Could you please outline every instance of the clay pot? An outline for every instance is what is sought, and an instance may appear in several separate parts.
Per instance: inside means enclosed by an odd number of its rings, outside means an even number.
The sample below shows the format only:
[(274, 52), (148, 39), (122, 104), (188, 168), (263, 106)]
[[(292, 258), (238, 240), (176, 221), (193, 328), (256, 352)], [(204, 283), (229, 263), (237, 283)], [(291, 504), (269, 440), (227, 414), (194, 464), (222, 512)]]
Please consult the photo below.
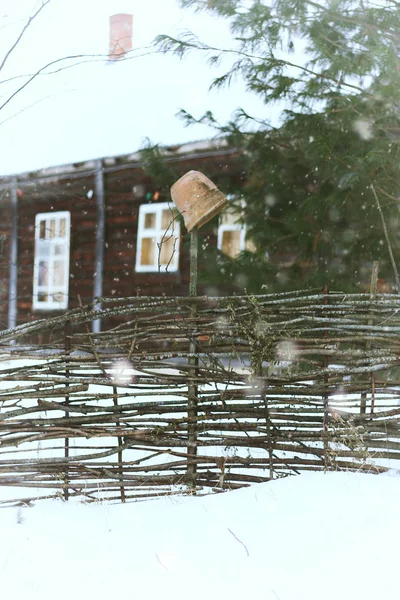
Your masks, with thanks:
[(227, 205), (227, 200), (224, 194), (217, 188), (213, 182), (202, 173), (197, 171), (192, 170), (181, 177), (171, 188), (171, 196), (173, 201), (184, 219), (185, 225), (189, 232), (195, 227), (199, 228), (221, 212)]

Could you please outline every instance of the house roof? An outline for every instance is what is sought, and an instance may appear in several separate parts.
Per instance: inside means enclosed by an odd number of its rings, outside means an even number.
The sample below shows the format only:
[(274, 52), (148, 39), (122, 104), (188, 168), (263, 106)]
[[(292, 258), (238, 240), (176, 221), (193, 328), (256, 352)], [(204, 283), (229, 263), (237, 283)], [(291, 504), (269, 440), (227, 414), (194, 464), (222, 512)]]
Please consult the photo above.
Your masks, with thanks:
[[(190, 29), (210, 42), (225, 47), (232, 43), (226, 22), (180, 9), (176, 0), (87, 0), (61, 0), (49, 3), (31, 25), (2, 70), (0, 106), (29, 81), (0, 111), (0, 176), (36, 171), (58, 165), (69, 165), (88, 161), (97, 157), (130, 156), (142, 147), (146, 140), (166, 146), (173, 144), (181, 146), (194, 139), (211, 138), (216, 132), (205, 124), (187, 128), (175, 115), (182, 107), (198, 118), (209, 108), (221, 122), (226, 122), (237, 107), (241, 106), (251, 113), (262, 115), (262, 103), (252, 95), (247, 93), (242, 82), (235, 80), (229, 88), (209, 91), (209, 86), (213, 78), (225, 71), (232, 58), (228, 58), (217, 70), (211, 70), (203, 55), (195, 53), (181, 60), (175, 56), (154, 53), (148, 46), (157, 33), (176, 35), (183, 29)], [(122, 60), (107, 61), (109, 17), (117, 11), (133, 13), (133, 50)], [(14, 1), (4, 0), (10, 10), (0, 48), (0, 58), (5, 55), (24, 21), (18, 20), (28, 0), (22, 0), (17, 18), (13, 12)], [(30, 75), (34, 74), (43, 66), (66, 56), (75, 57), (52, 64), (30, 81)]]
[[(104, 157), (42, 168), (12, 175), (0, 176), (1, 187), (6, 187), (13, 182), (16, 176), (18, 183), (26, 185), (41, 183), (45, 183), (89, 175), (93, 175), (98, 166), (100, 160), (104, 172), (110, 172), (141, 167), (142, 163), (140, 151), (131, 153)], [(230, 146), (224, 138), (212, 140), (202, 140), (181, 144), (166, 146), (160, 148), (165, 160), (175, 162), (186, 161), (196, 158), (216, 157), (234, 155), (239, 151), (235, 148)]]

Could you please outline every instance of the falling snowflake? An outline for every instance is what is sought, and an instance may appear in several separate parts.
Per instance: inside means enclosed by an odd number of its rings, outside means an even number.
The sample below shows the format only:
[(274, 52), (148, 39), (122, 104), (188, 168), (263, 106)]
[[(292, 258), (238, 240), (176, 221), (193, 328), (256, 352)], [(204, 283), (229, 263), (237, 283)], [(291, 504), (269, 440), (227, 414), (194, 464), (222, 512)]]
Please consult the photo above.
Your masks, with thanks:
[(133, 366), (131, 362), (125, 359), (119, 359), (113, 363), (110, 373), (110, 375), (114, 383), (118, 385), (124, 385), (129, 384), (134, 382), (134, 375)]
[(297, 345), (294, 341), (290, 340), (283, 340), (277, 343), (276, 350), (276, 355), (278, 360), (286, 362), (287, 361), (292, 362), (297, 360), (299, 356), (299, 349)]
[(363, 119), (356, 119), (353, 123), (353, 129), (357, 135), (358, 134), (361, 139), (366, 141), (371, 139), (373, 135), (372, 123), (370, 121)]

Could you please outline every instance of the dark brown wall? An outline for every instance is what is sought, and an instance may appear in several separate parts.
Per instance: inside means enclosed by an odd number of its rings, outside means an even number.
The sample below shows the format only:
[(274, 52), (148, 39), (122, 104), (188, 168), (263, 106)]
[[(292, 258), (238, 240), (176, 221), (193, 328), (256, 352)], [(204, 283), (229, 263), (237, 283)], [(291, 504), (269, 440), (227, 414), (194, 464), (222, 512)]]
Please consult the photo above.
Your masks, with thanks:
[[(106, 198), (106, 232), (104, 266), (104, 296), (120, 297), (141, 294), (139, 295), (185, 294), (186, 290), (182, 284), (182, 267), (186, 266), (181, 253), (180, 270), (175, 273), (135, 273), (138, 218), (139, 207), (146, 201), (142, 198), (135, 197), (131, 190), (136, 183), (142, 183), (147, 191), (155, 192), (157, 189), (145, 175), (141, 169), (135, 169), (107, 174), (105, 178)], [(160, 194), (158, 202), (170, 201), (170, 198)]]
[[(94, 172), (90, 174), (72, 176), (68, 179), (54, 178), (50, 181), (33, 183), (29, 177), (17, 183), (22, 193), (19, 199), (18, 297), (17, 324), (55, 314), (49, 311), (32, 311), (32, 302), (35, 216), (39, 213), (68, 210), (71, 214), (70, 295), (69, 308), (92, 302), (93, 296), (93, 278), (95, 269), (96, 223), (97, 215)], [(188, 293), (189, 271), (188, 235), (182, 226), (183, 237), (180, 256), (180, 270), (175, 273), (135, 273), (138, 214), (139, 206), (146, 200), (133, 196), (133, 185), (143, 183), (148, 191), (156, 192), (158, 183), (150, 180), (139, 166), (124, 165), (122, 169), (113, 167), (104, 173), (106, 221), (104, 247), (103, 296), (108, 297), (120, 297), (136, 295), (184, 295)], [(189, 159), (180, 159), (173, 165), (178, 177), (191, 169), (201, 170), (219, 185), (225, 176), (239, 173), (238, 157), (227, 154), (216, 157), (197, 157)], [(0, 239), (4, 260), (0, 260), (0, 327), (7, 327), (7, 314), (10, 214), (7, 192), (3, 192), (4, 196), (0, 206)], [(216, 244), (216, 225), (212, 224), (201, 229), (201, 235), (207, 237), (211, 243)], [(158, 201), (162, 202), (169, 201), (171, 197), (160, 194)], [(93, 190), (93, 195), (88, 197), (88, 190)]]
[(70, 300), (69, 304), (71, 308), (79, 305), (79, 294), (84, 304), (92, 299), (95, 243), (96, 217), (96, 204), (95, 195), (89, 200), (87, 193), (89, 189), (94, 189), (93, 177), (82, 179), (74, 179), (33, 186), (20, 184), (22, 195), (19, 199), (18, 281), (18, 324), (34, 319), (57, 314), (51, 311), (32, 311), (32, 305), (35, 215), (41, 213), (63, 211), (70, 211), (71, 215), (70, 290)]

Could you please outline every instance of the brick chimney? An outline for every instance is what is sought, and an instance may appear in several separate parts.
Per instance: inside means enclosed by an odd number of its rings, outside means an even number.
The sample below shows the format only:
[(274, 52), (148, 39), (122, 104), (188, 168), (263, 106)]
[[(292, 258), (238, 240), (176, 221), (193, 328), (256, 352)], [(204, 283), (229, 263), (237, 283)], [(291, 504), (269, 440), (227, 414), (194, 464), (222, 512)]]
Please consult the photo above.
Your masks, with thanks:
[(118, 59), (124, 56), (128, 51), (132, 49), (132, 29), (133, 17), (129, 14), (117, 14), (110, 17), (110, 36), (109, 57), (112, 61)]

